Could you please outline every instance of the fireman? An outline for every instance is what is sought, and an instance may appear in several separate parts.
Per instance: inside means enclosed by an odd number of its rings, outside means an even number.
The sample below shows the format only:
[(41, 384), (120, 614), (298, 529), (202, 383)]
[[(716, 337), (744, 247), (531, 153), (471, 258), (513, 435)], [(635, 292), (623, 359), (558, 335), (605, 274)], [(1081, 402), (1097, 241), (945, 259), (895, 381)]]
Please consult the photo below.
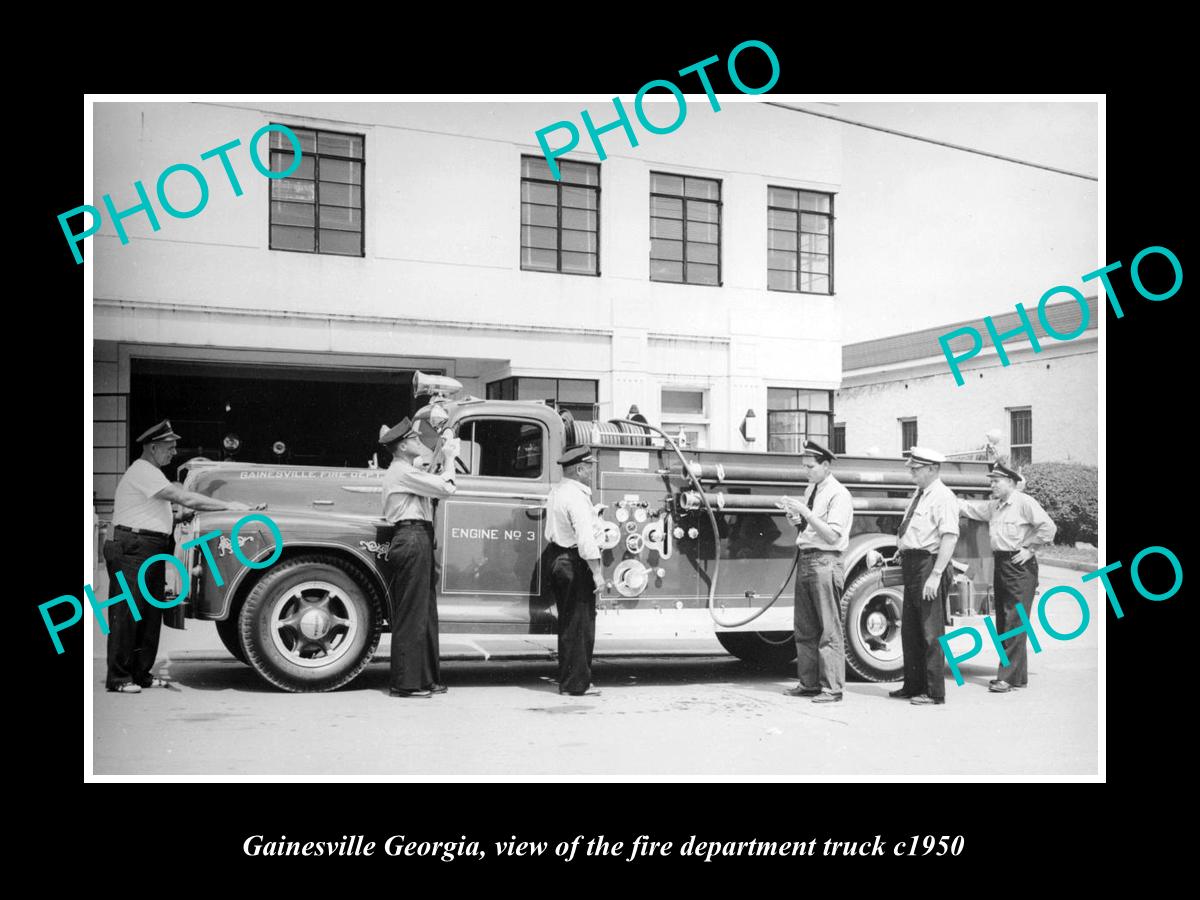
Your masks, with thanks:
[(810, 696), (815, 703), (842, 701), (845, 676), (844, 640), (840, 608), (844, 585), (843, 553), (847, 549), (853, 520), (853, 503), (850, 493), (830, 472), (835, 455), (816, 441), (806, 440), (803, 447), (810, 489), (803, 504), (792, 500), (787, 506), (789, 518), (801, 528), (796, 539), (799, 554), (795, 583), (794, 632), (797, 649), (798, 685), (783, 692), (794, 697)]
[(563, 478), (549, 493), (546, 510), (546, 536), (548, 544), (542, 560), (544, 577), (550, 580), (557, 605), (559, 624), (559, 692), (575, 696), (600, 694), (591, 685), (591, 667), (595, 635), (596, 599), (605, 583), (601, 565), (601, 552), (595, 536), (597, 519), (591, 499), (591, 483), (594, 458), (586, 446), (568, 449), (558, 461), (563, 468)]
[[(110, 600), (120, 587), (119, 573), (128, 587), (138, 585), (144, 562), (155, 555), (172, 553), (174, 520), (172, 502), (193, 510), (251, 510), (250, 505), (237, 501), (223, 501), (185, 490), (178, 484), (169, 482), (161, 470), (173, 460), (180, 435), (175, 434), (169, 420), (163, 420), (137, 437), (143, 454), (132, 463), (119, 481), (115, 493), (112, 537), (105, 543), (103, 553), (108, 574)], [(117, 603), (109, 608), (106, 689), (113, 692), (138, 693), (145, 687), (167, 686), (168, 682), (151, 674), (158, 648), (163, 610), (152, 603), (138, 604), (130, 597), (129, 602)], [(165, 561), (148, 565), (140, 585), (159, 601), (165, 599)]]
[[(993, 499), (988, 501), (959, 501), (959, 510), (966, 518), (989, 523), (989, 533), (994, 561), (995, 624), (998, 632), (1002, 633), (1021, 624), (1015, 607), (1019, 605), (1029, 614), (1038, 583), (1038, 561), (1033, 549), (1052, 542), (1056, 531), (1055, 524), (1035, 499), (1016, 489), (1021, 477), (1018, 472), (1000, 463), (994, 463), (990, 473)], [(997, 677), (990, 682), (989, 691), (997, 693), (1007, 693), (1013, 688), (1026, 688), (1028, 679), (1026, 645), (1026, 634), (1024, 630), (1003, 642), (1006, 663), (998, 667)]]
[(909, 699), (913, 705), (932, 705), (945, 703), (944, 656), (939, 640), (945, 629), (945, 605), (952, 579), (950, 564), (959, 533), (959, 514), (957, 498), (940, 479), (940, 467), (947, 457), (934, 450), (915, 446), (907, 453), (910, 475), (918, 487), (899, 525), (897, 540), (902, 564), (904, 591), (901, 634), (904, 666), (904, 681), (901, 688), (889, 694), (894, 698)]
[(433, 463), (435, 469), (446, 469), (445, 473), (427, 470), (422, 462), (424, 446), (416, 426), (407, 418), (381, 435), (379, 442), (393, 454), (393, 461), (384, 476), (382, 487), (383, 517), (396, 525), (387, 556), (391, 572), (390, 584), (392, 637), (390, 664), (391, 696), (403, 698), (427, 698), (448, 690), (440, 681), (437, 599), (437, 567), (433, 529), (433, 501), (455, 494), (454, 461), (461, 445), (456, 437), (446, 440)]

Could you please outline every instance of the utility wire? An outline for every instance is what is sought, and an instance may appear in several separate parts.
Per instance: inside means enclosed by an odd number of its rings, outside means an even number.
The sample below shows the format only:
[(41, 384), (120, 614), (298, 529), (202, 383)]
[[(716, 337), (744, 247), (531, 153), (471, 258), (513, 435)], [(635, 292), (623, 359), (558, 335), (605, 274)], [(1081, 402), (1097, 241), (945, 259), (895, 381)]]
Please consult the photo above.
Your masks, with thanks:
[(779, 102), (765, 101), (767, 105), (829, 119), (843, 123), (902, 137), (1026, 166), (1091, 181), (1098, 182), (1098, 177), (1071, 171), (951, 143), (876, 125), (869, 124), (822, 112), (787, 105)]

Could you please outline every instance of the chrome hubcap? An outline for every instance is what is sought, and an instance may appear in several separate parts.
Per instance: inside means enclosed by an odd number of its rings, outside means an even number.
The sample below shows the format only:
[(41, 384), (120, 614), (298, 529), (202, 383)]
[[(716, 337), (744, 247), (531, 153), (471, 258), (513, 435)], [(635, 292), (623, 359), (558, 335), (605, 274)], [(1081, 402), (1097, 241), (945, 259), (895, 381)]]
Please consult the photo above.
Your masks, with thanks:
[(854, 639), (865, 655), (880, 663), (897, 663), (902, 657), (902, 648), (900, 636), (902, 594), (883, 588), (870, 596), (861, 607), (857, 619), (857, 627), (854, 631)]
[(274, 647), (289, 663), (307, 668), (317, 668), (329, 665), (345, 655), (353, 644), (361, 626), (357, 609), (339, 586), (328, 582), (310, 581), (292, 587), (277, 599), (271, 613), (270, 634)]

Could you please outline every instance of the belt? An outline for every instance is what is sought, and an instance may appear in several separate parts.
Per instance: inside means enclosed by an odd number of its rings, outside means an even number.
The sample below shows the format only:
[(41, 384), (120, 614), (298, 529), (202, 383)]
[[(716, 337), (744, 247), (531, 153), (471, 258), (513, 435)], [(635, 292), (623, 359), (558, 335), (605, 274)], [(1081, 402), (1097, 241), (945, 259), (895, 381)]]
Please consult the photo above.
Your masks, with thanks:
[(151, 536), (166, 539), (172, 538), (172, 534), (144, 529), (132, 528), (128, 526), (120, 525), (116, 525), (113, 530), (120, 531), (125, 531), (140, 535)]
[(801, 547), (798, 551), (801, 555), (812, 554), (825, 554), (840, 555), (842, 551), (810, 547)]
[(1017, 550), (993, 550), (993, 556), (997, 557), (1009, 558), (1021, 551)]
[(421, 519), (403, 519), (394, 523), (395, 527), (418, 526), (423, 526), (432, 527), (433, 523), (429, 520)]
[(929, 556), (935, 555), (933, 551), (918, 549), (903, 549), (898, 552), (903, 555), (918, 554)]

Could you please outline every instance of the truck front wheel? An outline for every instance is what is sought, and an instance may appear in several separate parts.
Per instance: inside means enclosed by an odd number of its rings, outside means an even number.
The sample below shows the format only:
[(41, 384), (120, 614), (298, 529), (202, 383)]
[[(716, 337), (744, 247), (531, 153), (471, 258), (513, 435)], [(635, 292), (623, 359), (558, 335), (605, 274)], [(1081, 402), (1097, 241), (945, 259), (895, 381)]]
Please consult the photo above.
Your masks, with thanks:
[(903, 603), (903, 585), (890, 583), (897, 580), (898, 573), (893, 570), (871, 569), (856, 579), (844, 592), (841, 607), (844, 626), (846, 658), (847, 665), (862, 678), (875, 682), (899, 680), (903, 674), (903, 662), (900, 632)]
[(295, 692), (331, 691), (352, 681), (370, 661), (380, 639), (381, 603), (374, 589), (361, 573), (333, 557), (315, 554), (292, 558), (271, 569), (256, 583), (243, 604), (238, 621), (248, 663), (265, 679), (283, 690)]
[(796, 659), (796, 648), (793, 632), (717, 632), (716, 637), (727, 652), (746, 662), (768, 668), (786, 667)]

